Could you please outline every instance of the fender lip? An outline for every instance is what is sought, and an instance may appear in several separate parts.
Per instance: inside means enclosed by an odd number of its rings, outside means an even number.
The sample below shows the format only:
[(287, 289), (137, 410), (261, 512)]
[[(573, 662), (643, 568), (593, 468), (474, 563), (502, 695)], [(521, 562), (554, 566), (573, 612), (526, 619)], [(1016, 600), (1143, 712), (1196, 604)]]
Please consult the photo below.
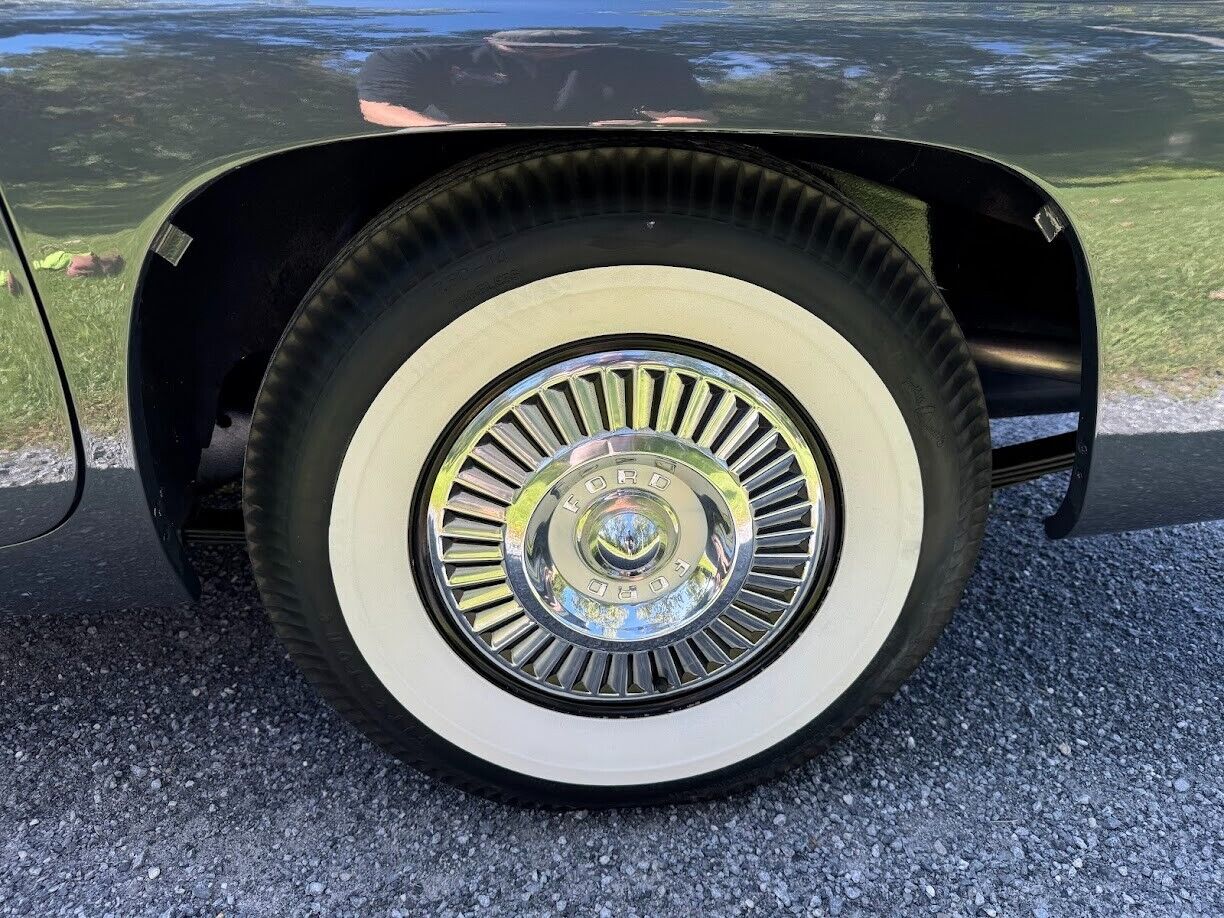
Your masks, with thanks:
[(1080, 405), (1072, 469), (1067, 490), (1058, 509), (1044, 521), (1045, 531), (1050, 538), (1063, 538), (1073, 536), (1083, 511), (1092, 464), (1096, 432), (1099, 392), (1099, 333), (1090, 266), (1079, 236), (1070, 218), (1060, 209), (1066, 239), (1071, 247), (1076, 268), (1076, 295), (1079, 306), (1081, 355), (1080, 370)]
[(0, 252), (9, 247), (16, 262), (15, 268), (24, 283), (43, 335), (43, 342), (51, 359), (62, 402), (63, 421), (66, 425), (73, 464), (71, 494), (57, 517), (49, 515), (43, 526), (18, 536), (17, 541), (6, 544), (0, 532), (0, 548), (23, 544), (50, 534), (71, 518), (81, 501), (84, 489), (85, 458), (82, 433), (62, 357), (48, 318), (42, 295), (33, 280), (30, 261), (20, 242), (12, 216), (2, 188), (0, 188)]
[[(182, 189), (173, 204), (164, 209), (154, 239), (162, 237), (183, 208), (216, 182), (248, 166), (278, 156), (334, 144), (392, 141), (443, 135), (488, 135), (490, 150), (505, 149), (543, 137), (559, 141), (575, 137), (649, 143), (651, 138), (670, 137), (689, 142), (726, 142), (758, 145), (769, 151), (773, 146), (823, 140), (859, 140), (953, 153), (1006, 172), (1031, 191), (1032, 216), (1048, 210), (1060, 228), (1050, 245), (1061, 245), (1064, 238), (1071, 247), (1076, 267), (1076, 290), (1081, 334), (1079, 420), (1074, 471), (1058, 510), (1045, 521), (1046, 531), (1053, 539), (1071, 535), (1084, 505), (1095, 434), (1098, 368), (1097, 323), (1091, 267), (1074, 220), (1058, 200), (1058, 191), (1049, 182), (1014, 164), (984, 152), (950, 144), (853, 132), (765, 130), (718, 125), (678, 127), (652, 126), (597, 128), (574, 126), (548, 127), (499, 126), (494, 127), (446, 125), (377, 133), (351, 133), (292, 144), (279, 149), (244, 155), (213, 169)], [(785, 159), (806, 166), (797, 150), (789, 150)], [(157, 253), (152, 245), (145, 252), (145, 264)], [(1009, 219), (1020, 223), (1021, 214), (1012, 214)], [(904, 190), (903, 181), (895, 186)]]

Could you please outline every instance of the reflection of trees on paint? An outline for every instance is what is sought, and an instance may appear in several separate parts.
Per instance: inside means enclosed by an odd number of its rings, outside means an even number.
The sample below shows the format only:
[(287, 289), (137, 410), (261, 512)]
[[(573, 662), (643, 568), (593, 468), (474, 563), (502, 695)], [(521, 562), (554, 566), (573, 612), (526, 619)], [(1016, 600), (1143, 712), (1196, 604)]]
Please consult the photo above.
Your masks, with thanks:
[[(167, 178), (194, 174), (214, 159), (240, 151), (359, 130), (350, 76), (318, 65), (316, 57), (297, 47), (275, 52), (239, 41), (186, 34), (143, 45), (129, 54), (96, 56), (78, 51), (52, 50), (8, 60), (6, 68), (0, 68), (0, 108), (9, 124), (21, 123), (23, 130), (0, 137), (5, 187), (15, 203), (38, 201), (38, 218), (50, 234), (72, 234), (71, 209), (82, 206), (115, 208), (112, 227), (131, 226), (133, 213), (142, 215), (173, 191), (178, 183)], [(52, 174), (56, 180), (50, 188), (39, 182)], [(56, 168), (47, 169), (49, 155)]]
[[(878, 4), (841, 4), (800, 19), (788, 4), (733, 3), (728, 13), (685, 21), (680, 14), (651, 18), (630, 2), (601, 33), (608, 42), (684, 56), (707, 87), (722, 125), (875, 132), (959, 144), (1016, 156), (1057, 152), (1090, 156), (1099, 171), (1153, 159), (1210, 160), (1224, 144), (1224, 129), (1214, 122), (1224, 97), (1222, 51), (1202, 42), (1069, 25), (1057, 16), (1008, 7), (1004, 18), (976, 5), (882, 7)], [(472, 41), (485, 35), (467, 28), (477, 17), (320, 11), (289, 7), (247, 10), (200, 8), (157, 12), (122, 8), (64, 18), (26, 16), (0, 27), (0, 110), (11, 129), (0, 136), (7, 191), (28, 219), (53, 235), (71, 234), (71, 209), (85, 204), (112, 211), (115, 229), (171, 194), (179, 181), (238, 151), (365, 130), (355, 102), (355, 72), (370, 51), (404, 42), (438, 41), (423, 30), (447, 28), (456, 41)], [(1135, 28), (1178, 30), (1173, 24), (1134, 22)]]
[[(810, 50), (753, 51), (747, 35), (736, 51), (715, 51), (697, 59), (698, 70), (714, 81), (716, 107), (728, 122), (758, 126), (776, 125), (779, 119), (824, 130), (877, 133), (957, 144), (1014, 155), (1088, 151), (1120, 157), (1190, 155), (1221, 145), (1224, 135), (1213, 118), (1224, 92), (1224, 60), (1213, 50), (1192, 48), (1192, 61), (1179, 62), (1175, 81), (1169, 78), (1169, 65), (1133, 37), (1084, 29), (1072, 40), (1048, 24), (1008, 22), (995, 27), (1008, 38), (989, 38), (989, 23), (969, 35), (952, 28), (896, 28), (886, 25), (862, 25), (847, 33), (831, 27), (814, 29), (807, 40), (789, 31), (794, 44)], [(1191, 88), (1170, 91), (1171, 81)]]

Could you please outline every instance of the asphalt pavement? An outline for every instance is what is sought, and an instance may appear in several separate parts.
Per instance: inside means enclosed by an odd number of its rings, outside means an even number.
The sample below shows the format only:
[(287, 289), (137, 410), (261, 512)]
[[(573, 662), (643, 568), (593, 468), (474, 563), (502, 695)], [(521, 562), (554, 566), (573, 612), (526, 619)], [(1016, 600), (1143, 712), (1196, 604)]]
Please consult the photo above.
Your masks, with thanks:
[(901, 693), (836, 750), (766, 786), (725, 801), (647, 810), (553, 813), (505, 807), (441, 786), (387, 757), (332, 712), (297, 673), (265, 621), (244, 553), (236, 545), (196, 550), (204, 597), (195, 605), (88, 615), (3, 614), (0, 626), (0, 914), (39, 915), (847, 915), (1224, 915), (1224, 525), (1213, 524), (1071, 542), (1047, 542), (1039, 524), (1061, 496), (1062, 480), (1051, 479), (998, 493), (978, 569), (942, 642)]

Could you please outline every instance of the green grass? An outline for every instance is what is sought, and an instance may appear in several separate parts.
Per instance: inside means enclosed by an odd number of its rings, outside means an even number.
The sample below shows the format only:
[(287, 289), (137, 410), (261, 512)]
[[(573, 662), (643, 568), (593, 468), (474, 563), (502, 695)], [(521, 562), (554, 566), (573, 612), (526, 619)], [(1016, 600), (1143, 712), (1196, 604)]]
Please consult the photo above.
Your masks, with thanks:
[(1092, 260), (1095, 299), (1103, 332), (1101, 364), (1108, 369), (1107, 385), (1141, 390), (1152, 386), (1179, 391), (1197, 390), (1206, 396), (1224, 386), (1224, 173), (1210, 170), (1176, 170), (1165, 168), (1143, 170), (1112, 178), (1080, 179), (1076, 187), (1064, 187), (1060, 195)]
[[(135, 234), (128, 232), (92, 238), (56, 240), (36, 235), (26, 241), (32, 260), (59, 248), (70, 252), (123, 253), (127, 263), (121, 273), (112, 277), (68, 277), (64, 271), (34, 271), (39, 294), (56, 330), (56, 343), (73, 385), (72, 395), (81, 414), (95, 420), (92, 432), (105, 436), (123, 431), (126, 406), (125, 354), (128, 329), (126, 321), (116, 321), (116, 310), (125, 311), (140, 264), (139, 254), (132, 251)], [(60, 390), (46, 374), (48, 356), (43, 339), (44, 333), (28, 289), (16, 297), (0, 288), (0, 429), (7, 433), (5, 440), (33, 445), (58, 443)], [(15, 267), (11, 255), (0, 251), (0, 268)]]
[[(30, 291), (23, 284), (15, 294), (5, 286), (0, 286), (0, 426), (0, 450), (17, 445), (53, 445), (62, 439), (62, 399), (41, 322), (34, 309)], [(0, 250), (0, 270), (13, 271), (18, 267), (9, 251)]]
[[(1108, 387), (1140, 391), (1153, 387), (1210, 394), (1224, 387), (1224, 298), (1224, 278), (1224, 172), (1166, 167), (1054, 183), (1093, 261), (1094, 290), (1105, 338), (1101, 342)], [(26, 241), (32, 259), (59, 248), (72, 252), (121, 252), (128, 262), (119, 276), (70, 278), (63, 272), (35, 271), (40, 294), (56, 329), (58, 347), (73, 384), (73, 398), (98, 435), (123, 431), (126, 399), (126, 309), (143, 253), (136, 250), (141, 230), (88, 238), (61, 239), (32, 235)], [(0, 429), (32, 443), (55, 442), (60, 392), (46, 378), (41, 326), (32, 312), (29, 291), (16, 298), (0, 288)], [(921, 258), (926, 254), (924, 233), (905, 233), (905, 221), (894, 215), (893, 227)], [(0, 268), (14, 267), (10, 253), (0, 250)]]

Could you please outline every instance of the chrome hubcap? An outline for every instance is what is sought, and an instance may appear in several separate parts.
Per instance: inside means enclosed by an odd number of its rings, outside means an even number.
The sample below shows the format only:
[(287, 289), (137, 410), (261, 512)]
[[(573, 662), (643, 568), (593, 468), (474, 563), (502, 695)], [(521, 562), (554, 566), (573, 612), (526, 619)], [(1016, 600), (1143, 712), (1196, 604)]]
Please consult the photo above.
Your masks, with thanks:
[(579, 524), (579, 544), (587, 563), (614, 578), (626, 578), (656, 570), (677, 540), (679, 524), (668, 505), (647, 493), (636, 489), (615, 492), (605, 500), (593, 504), (584, 514)]
[(426, 546), (445, 621), (490, 672), (550, 695), (613, 705), (689, 691), (743, 668), (800, 618), (826, 565), (832, 511), (815, 446), (774, 399), (740, 376), (707, 360), (657, 349), (598, 353), (557, 363), (491, 398), (449, 447), (428, 493)]
[(746, 576), (752, 532), (751, 506), (746, 492), (712, 457), (668, 434), (619, 431), (594, 434), (540, 468), (508, 507), (503, 563), (516, 598), (570, 629), (560, 633), (572, 642), (601, 649), (605, 642), (641, 642), (678, 630), (701, 617), (711, 604), (730, 599), (729, 582)]

